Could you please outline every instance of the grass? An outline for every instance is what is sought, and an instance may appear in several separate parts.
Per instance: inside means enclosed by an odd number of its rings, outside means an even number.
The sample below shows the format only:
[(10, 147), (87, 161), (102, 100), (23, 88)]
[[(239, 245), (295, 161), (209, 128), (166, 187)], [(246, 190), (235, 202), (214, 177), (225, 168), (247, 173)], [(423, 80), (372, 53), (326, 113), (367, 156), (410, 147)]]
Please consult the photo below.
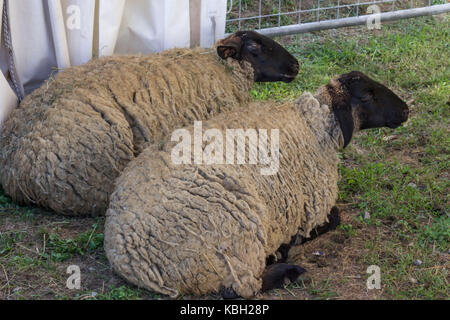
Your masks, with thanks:
[[(284, 289), (268, 293), (262, 298), (356, 299), (446, 299), (450, 296), (448, 266), (450, 235), (449, 196), (449, 131), (450, 81), (449, 14), (436, 17), (418, 18), (382, 25), (381, 31), (368, 31), (364, 26), (288, 37), (279, 39), (301, 62), (301, 73), (294, 82), (257, 84), (251, 92), (255, 99), (293, 100), (306, 90), (313, 91), (330, 80), (333, 76), (353, 70), (361, 70), (392, 89), (411, 105), (411, 116), (407, 124), (397, 129), (374, 129), (359, 133), (348, 147), (341, 152), (339, 205), (344, 219), (338, 229), (294, 250), (293, 259), (307, 269), (311, 279), (302, 285), (291, 285)], [(17, 206), (0, 191), (0, 298), (15, 299), (154, 299), (158, 296), (127, 284), (113, 273), (103, 252), (103, 219), (94, 218), (80, 219), (60, 217), (36, 208)], [(82, 289), (70, 290), (65, 287), (66, 269), (71, 264), (79, 265), (82, 272)], [(377, 265), (381, 268), (382, 289), (367, 291), (365, 284), (368, 275), (365, 270), (371, 265)], [(324, 251), (325, 257), (313, 257), (311, 253), (319, 250)]]
[(99, 294), (94, 297), (97, 300), (135, 300), (140, 299), (140, 298), (142, 294), (142, 290), (128, 287), (128, 286), (123, 285), (119, 287), (111, 287), (109, 291), (106, 293)]
[(49, 253), (43, 253), (42, 256), (45, 259), (49, 259), (52, 261), (57, 261), (61, 262), (69, 259), (76, 255), (85, 255), (98, 249), (103, 247), (103, 241), (104, 237), (103, 233), (96, 233), (98, 226), (98, 221), (92, 225), (92, 229), (81, 233), (73, 238), (67, 238), (69, 239), (62, 238), (56, 233), (48, 233), (48, 231), (44, 229), (38, 230), (44, 241), (47, 239), (47, 246)]

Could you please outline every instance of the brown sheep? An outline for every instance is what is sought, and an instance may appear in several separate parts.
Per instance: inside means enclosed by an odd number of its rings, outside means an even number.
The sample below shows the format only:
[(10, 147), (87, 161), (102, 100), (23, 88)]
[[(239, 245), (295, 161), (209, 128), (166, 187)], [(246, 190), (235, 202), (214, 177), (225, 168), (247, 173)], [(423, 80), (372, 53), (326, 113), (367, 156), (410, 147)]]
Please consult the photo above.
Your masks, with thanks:
[(221, 112), (231, 111), (249, 102), (249, 93), (254, 81), (291, 81), (298, 72), (298, 61), (275, 41), (250, 31), (234, 34), (218, 43), (217, 51), (201, 49), (174, 49), (161, 53), (146, 56), (142, 55), (112, 56), (94, 60), (84, 65), (67, 69), (53, 77), (23, 100), (20, 106), (10, 114), (0, 133), (0, 181), (6, 193), (18, 204), (34, 204), (68, 215), (101, 215), (106, 211), (109, 196), (113, 189), (114, 181), (126, 165), (140, 153), (145, 144), (162, 144), (174, 127), (186, 125), (195, 120), (207, 119)]
[[(279, 158), (278, 164), (268, 161), (262, 163), (230, 165), (222, 154), (214, 164), (200, 163), (192, 164), (198, 155), (195, 143), (169, 142), (160, 148), (152, 146), (144, 150), (141, 155), (131, 162), (118, 179), (106, 216), (105, 231), (105, 246), (106, 254), (115, 271), (129, 281), (139, 286), (168, 295), (189, 294), (201, 295), (222, 290), (229, 296), (231, 292), (246, 298), (252, 297), (261, 290), (280, 286), (285, 278), (294, 279), (305, 270), (297, 265), (273, 264), (266, 269), (266, 258), (297, 234), (307, 239), (313, 229), (328, 222), (328, 215), (335, 204), (338, 192), (338, 149), (347, 145), (354, 134), (362, 129), (386, 126), (393, 128), (405, 121), (408, 115), (408, 106), (389, 89), (357, 71), (340, 76), (318, 90), (315, 96), (305, 92), (295, 103), (289, 102), (278, 105), (268, 102), (255, 102), (245, 108), (217, 116), (202, 123), (206, 137), (200, 147), (201, 155), (207, 155), (212, 144), (220, 146), (220, 131), (229, 134), (229, 129), (239, 128), (248, 133), (249, 143), (236, 148), (251, 158), (251, 150), (259, 150), (259, 160)], [(259, 132), (259, 139), (252, 139), (251, 129), (279, 131), (279, 150), (272, 148), (270, 158), (263, 154), (269, 143)], [(177, 156), (179, 145), (195, 150), (180, 165)], [(193, 136), (197, 127), (193, 126), (176, 132)], [(225, 146), (234, 150), (234, 140), (226, 141)], [(267, 167), (279, 169), (265, 175)], [(271, 132), (270, 146), (277, 139)]]

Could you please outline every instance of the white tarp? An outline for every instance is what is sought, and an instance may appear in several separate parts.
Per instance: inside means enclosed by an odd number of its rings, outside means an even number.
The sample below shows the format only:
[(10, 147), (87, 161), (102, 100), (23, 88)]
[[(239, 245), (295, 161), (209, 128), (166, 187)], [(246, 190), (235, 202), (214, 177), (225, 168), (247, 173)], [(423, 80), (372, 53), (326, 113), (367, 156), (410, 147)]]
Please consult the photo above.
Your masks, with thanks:
[(18, 102), (17, 98), (15, 94), (4, 77), (0, 74), (0, 96), (1, 100), (0, 109), (0, 126), (7, 117), (10, 112), (14, 109)]
[[(83, 0), (61, 0), (61, 5), (64, 17), (68, 48), (70, 56), (70, 65), (78, 65), (86, 63), (92, 58), (92, 54), (94, 41), (95, 4), (97, 2), (92, 0), (89, 1)], [(59, 13), (51, 12), (52, 16)]]
[(18, 77), (21, 81), (26, 93), (37, 87), (46, 79), (51, 75), (52, 68), (57, 67), (48, 8), (47, 1), (9, 0), (9, 19), (11, 31), (11, 37)]
[[(4, 74), (6, 74), (8, 69), (8, 61), (6, 49), (2, 43), (0, 43), (0, 71)], [(0, 30), (2, 30), (3, 20), (2, 7), (3, 9), (3, 0), (0, 0)], [(0, 39), (3, 40), (3, 37), (1, 33), (0, 34)], [(1, 75), (0, 73), (0, 77), (1, 79)]]
[(115, 48), (117, 41), (121, 25), (124, 10), (125, 6), (126, 0), (100, 0), (99, 21), (99, 30), (102, 30), (99, 34), (99, 56), (106, 56), (111, 55), (115, 52)]
[[(0, 127), (8, 115), (17, 104), (18, 102), (17, 98), (14, 92), (11, 88), (6, 79), (3, 75), (8, 73), (8, 55), (5, 47), (0, 42), (0, 105)], [(3, 25), (3, 15), (1, 10), (0, 15), (0, 30), (2, 30), (1, 26)], [(0, 8), (3, 8), (3, 0), (0, 0)], [(0, 33), (0, 38), (3, 42), (3, 37)]]
[[(216, 41), (224, 37), (225, 29), (225, 25), (227, 6), (227, 1), (215, 1), (203, 0), (201, 8), (201, 27), (200, 42), (200, 46), (208, 48), (212, 46)], [(206, 1), (206, 4), (203, 3)]]
[[(85, 63), (93, 57), (113, 54), (140, 53), (146, 54), (160, 51), (175, 47), (190, 47), (190, 29), (192, 22), (190, 18), (190, 4), (195, 1), (200, 13), (200, 21), (195, 21), (194, 27), (200, 30), (200, 46), (209, 47), (217, 40), (223, 37), (225, 32), (225, 22), (226, 0), (8, 0), (10, 32), (16, 72), (26, 94), (32, 91), (60, 69)], [(8, 71), (9, 63), (5, 49), (0, 47), (0, 124), (17, 102), (5, 77)], [(4, 0), (0, 0), (0, 8), (3, 8)], [(0, 24), (2, 32), (4, 24)]]
[(123, 13), (122, 22), (119, 33), (116, 46), (116, 52), (122, 54), (135, 52), (148, 53), (159, 51), (175, 47), (189, 47), (190, 43), (189, 8), (189, 0), (167, 0), (163, 1), (153, 0), (136, 0), (127, 2)]

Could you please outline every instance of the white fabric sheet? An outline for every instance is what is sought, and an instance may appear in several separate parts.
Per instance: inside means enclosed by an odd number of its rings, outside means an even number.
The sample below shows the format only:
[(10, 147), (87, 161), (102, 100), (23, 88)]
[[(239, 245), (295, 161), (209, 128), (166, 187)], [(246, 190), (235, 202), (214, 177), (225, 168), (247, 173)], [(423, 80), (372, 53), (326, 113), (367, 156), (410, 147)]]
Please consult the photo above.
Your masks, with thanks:
[[(9, 0), (9, 17), (14, 58), (17, 74), (27, 94), (39, 86), (53, 74), (64, 68), (85, 63), (94, 57), (115, 54), (141, 53), (147, 54), (177, 47), (190, 47), (190, 29), (189, 0)], [(209, 47), (216, 41), (224, 36), (225, 30), (226, 0), (202, 0), (200, 8), (200, 46)], [(0, 45), (0, 124), (17, 103), (12, 90), (5, 78), (8, 71), (8, 57), (4, 48)], [(3, 9), (4, 0), (0, 0), (0, 9)], [(3, 26), (0, 22), (0, 27), (3, 33)]]

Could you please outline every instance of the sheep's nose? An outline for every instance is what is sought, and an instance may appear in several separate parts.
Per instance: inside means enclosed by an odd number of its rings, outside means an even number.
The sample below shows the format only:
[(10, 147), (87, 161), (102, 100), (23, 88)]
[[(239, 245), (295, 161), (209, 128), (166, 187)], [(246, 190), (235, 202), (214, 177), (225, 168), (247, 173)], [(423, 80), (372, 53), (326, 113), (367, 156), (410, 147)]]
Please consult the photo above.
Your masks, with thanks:
[(409, 113), (409, 109), (407, 108), (408, 109), (404, 109), (401, 114), (402, 120), (403, 121), (407, 121)]
[(300, 63), (296, 62), (291, 66), (291, 70), (294, 74), (298, 74), (299, 68), (299, 64)]

